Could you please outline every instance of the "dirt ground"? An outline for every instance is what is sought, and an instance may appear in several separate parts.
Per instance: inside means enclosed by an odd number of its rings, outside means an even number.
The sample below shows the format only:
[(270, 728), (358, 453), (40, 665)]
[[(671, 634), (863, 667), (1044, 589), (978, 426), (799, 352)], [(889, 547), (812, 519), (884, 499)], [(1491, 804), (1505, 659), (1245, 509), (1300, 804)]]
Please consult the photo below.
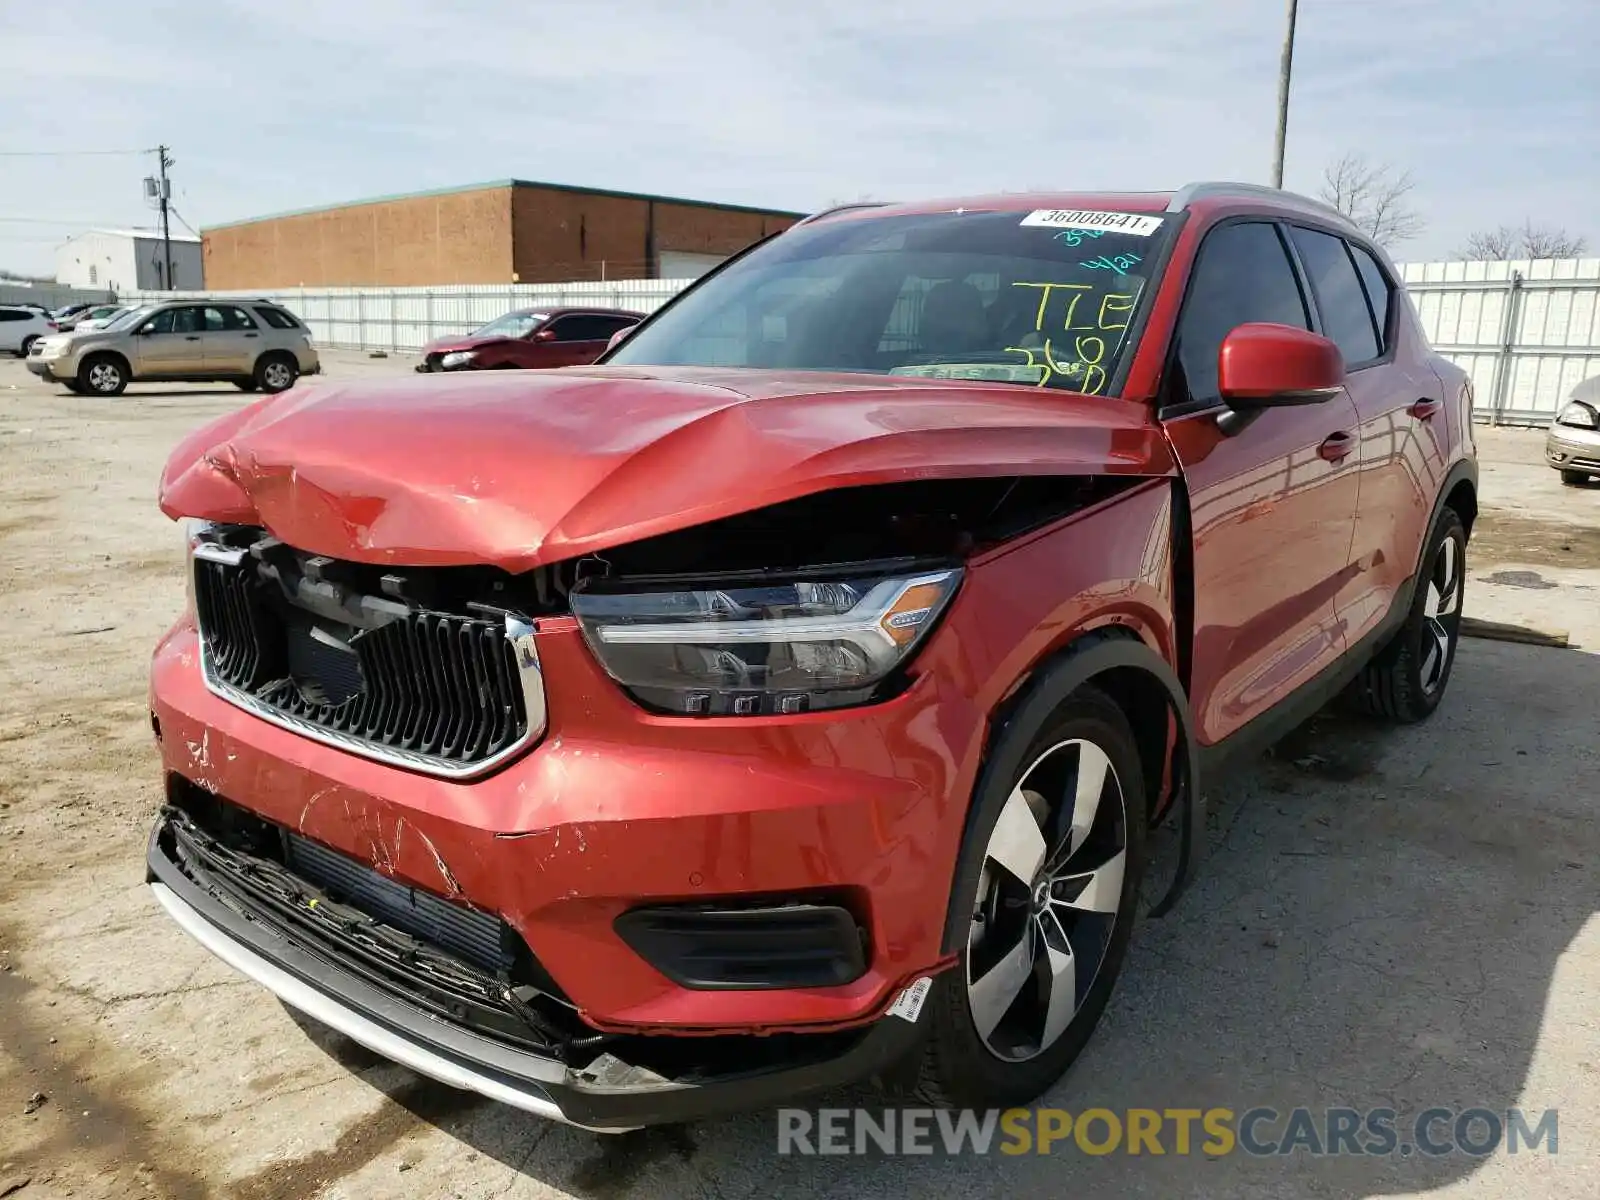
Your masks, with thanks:
[[(1483, 512), (1471, 551), (1468, 614), (1568, 632), (1581, 648), (1560, 650), (1484, 641), (1463, 642), (1449, 698), (1429, 724), (1397, 731), (1324, 714), (1267, 757), (1212, 785), (1212, 856), (1204, 876), (1173, 916), (1143, 924), (1110, 1014), (1084, 1058), (1046, 1102), (1066, 1107), (1356, 1106), (1560, 1109), (1560, 1153), (1431, 1158), (1088, 1157), (1075, 1153), (1003, 1159), (777, 1158), (770, 1114), (607, 1138), (553, 1125), (421, 1080), (298, 1018), (195, 946), (159, 911), (143, 883), (143, 846), (158, 803), (158, 773), (145, 700), (148, 652), (182, 603), (179, 536), (153, 505), (159, 465), (181, 434), (243, 399), (232, 387), (141, 388), (117, 400), (84, 399), (45, 387), (10, 360), (0, 361), (0, 897), (0, 1196), (39, 1197), (689, 1197), (1070, 1195), (1278, 1197), (1404, 1195), (1555, 1197), (1600, 1196), (1600, 656), (1600, 489), (1563, 489), (1541, 460), (1542, 433), (1481, 430)], [(329, 353), (329, 379), (409, 369), (409, 361)]]

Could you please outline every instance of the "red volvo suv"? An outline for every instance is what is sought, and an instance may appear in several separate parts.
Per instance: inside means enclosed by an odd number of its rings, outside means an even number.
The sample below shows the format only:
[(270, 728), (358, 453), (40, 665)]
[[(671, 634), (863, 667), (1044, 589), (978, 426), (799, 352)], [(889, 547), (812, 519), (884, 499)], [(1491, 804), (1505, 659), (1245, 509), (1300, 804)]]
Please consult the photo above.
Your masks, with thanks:
[(1156, 828), (1178, 831), (1164, 909), (1194, 872), (1204, 829), (1197, 781), (1229, 755), (1264, 746), (1340, 693), (1398, 722), (1426, 718), (1445, 693), (1455, 651), (1476, 485), (1467, 377), (1431, 352), (1386, 257), (1338, 214), (1309, 200), (1246, 185), (1196, 184), (1172, 194), (1007, 196), (834, 210), (809, 219), (721, 267), (647, 320), (596, 365), (528, 375), (374, 380), (271, 396), (198, 430), (171, 455), (160, 503), (187, 530), (192, 604), (154, 653), (151, 701), (168, 798), (148, 848), (150, 886), (182, 929), (291, 1005), (419, 1072), (553, 1118), (605, 1131), (701, 1117), (873, 1075), (935, 1102), (987, 1107), (1027, 1102), (1058, 1078), (1091, 1037), (1123, 961)]

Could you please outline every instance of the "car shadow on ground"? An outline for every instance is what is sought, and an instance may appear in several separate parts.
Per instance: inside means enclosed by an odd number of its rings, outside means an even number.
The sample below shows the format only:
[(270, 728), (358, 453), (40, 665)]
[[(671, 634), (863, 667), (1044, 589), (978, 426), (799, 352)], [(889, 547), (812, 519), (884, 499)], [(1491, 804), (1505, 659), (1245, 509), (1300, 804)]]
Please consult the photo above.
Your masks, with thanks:
[[(1491, 642), (1464, 642), (1450, 696), (1430, 723), (1397, 730), (1326, 712), (1255, 763), (1210, 786), (1212, 855), (1201, 880), (1170, 917), (1143, 923), (1108, 1015), (1081, 1061), (1040, 1104), (1072, 1110), (1310, 1108), (1396, 1109), (1399, 1141), (1410, 1143), (1413, 1118), (1432, 1106), (1537, 1112), (1561, 1102), (1548, 1089), (1598, 1067), (1600, 1052), (1585, 1044), (1584, 1019), (1554, 985), (1559, 960), (1597, 907), (1593, 864), (1600, 856), (1594, 777), (1593, 714), (1600, 709), (1600, 656)], [(717, 1197), (932, 1195), (1364, 1196), (1429, 1189), (1468, 1178), (1484, 1164), (1469, 1154), (1426, 1156), (1178, 1155), (1170, 1134), (1163, 1154), (1091, 1156), (1064, 1140), (1048, 1156), (780, 1157), (771, 1112), (606, 1138), (576, 1131), (411, 1079), (390, 1097), (465, 1144), (537, 1181), (583, 1196)], [(804, 1102), (881, 1107), (883, 1100), (865, 1093)], [(1282, 1136), (1281, 1122), (1260, 1127), (1265, 1141)], [(1530, 1079), (1536, 1047), (1547, 1067)], [(1584, 1123), (1566, 1111), (1568, 1138)]]

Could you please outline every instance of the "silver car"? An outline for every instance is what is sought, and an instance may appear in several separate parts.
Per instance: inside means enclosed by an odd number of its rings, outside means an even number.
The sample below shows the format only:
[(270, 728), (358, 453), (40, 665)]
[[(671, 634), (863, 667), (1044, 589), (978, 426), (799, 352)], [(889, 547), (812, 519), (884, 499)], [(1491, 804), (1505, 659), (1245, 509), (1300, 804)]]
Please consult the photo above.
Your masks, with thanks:
[(169, 300), (129, 310), (100, 329), (41, 337), (30, 346), (27, 369), (45, 381), (58, 382), (74, 392), (110, 396), (119, 395), (130, 382), (229, 381), (244, 391), (280, 392), (292, 386), (300, 376), (319, 372), (319, 359), (306, 326), (284, 308), (266, 300)]
[(1569, 486), (1580, 486), (1600, 475), (1600, 376), (1594, 376), (1577, 384), (1548, 428), (1546, 447), (1547, 462), (1560, 472), (1562, 482)]

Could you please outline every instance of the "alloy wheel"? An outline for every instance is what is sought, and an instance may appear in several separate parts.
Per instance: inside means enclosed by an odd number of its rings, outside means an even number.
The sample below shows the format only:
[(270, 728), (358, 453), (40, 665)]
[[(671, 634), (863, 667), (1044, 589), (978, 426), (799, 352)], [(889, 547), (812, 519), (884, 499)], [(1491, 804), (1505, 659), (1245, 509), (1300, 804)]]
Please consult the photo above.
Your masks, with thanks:
[(976, 1030), (992, 1054), (1016, 1063), (1037, 1057), (1062, 1037), (1095, 981), (1118, 919), (1128, 850), (1127, 812), (1123, 789), (1107, 753), (1091, 741), (1074, 738), (1047, 749), (1023, 772), (1000, 813), (987, 847), (968, 938), (966, 973), (969, 1004)]
[(1424, 694), (1431, 695), (1442, 686), (1454, 651), (1460, 623), (1464, 559), (1463, 548), (1454, 536), (1446, 536), (1440, 544), (1429, 573), (1423, 611), (1423, 638), (1421, 652), (1420, 682)]
[(288, 365), (280, 361), (271, 361), (263, 368), (263, 381), (267, 388), (276, 391), (288, 388), (294, 381), (294, 375)]
[(121, 384), (121, 372), (114, 364), (102, 362), (91, 366), (88, 375), (89, 386), (98, 393), (114, 393)]

